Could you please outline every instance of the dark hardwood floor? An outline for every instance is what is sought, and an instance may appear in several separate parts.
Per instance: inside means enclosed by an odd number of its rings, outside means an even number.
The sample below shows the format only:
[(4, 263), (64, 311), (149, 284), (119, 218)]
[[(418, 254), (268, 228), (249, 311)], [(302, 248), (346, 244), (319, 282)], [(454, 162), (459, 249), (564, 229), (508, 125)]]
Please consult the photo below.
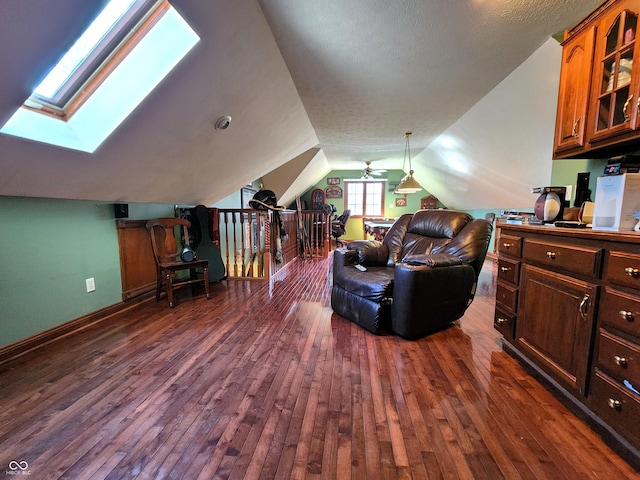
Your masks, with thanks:
[(475, 301), (458, 325), (413, 342), (390, 335), (374, 336), (334, 314), (329, 306), (330, 260), (295, 261), (277, 275), (271, 285), (254, 281), (212, 285), (212, 298), (182, 296), (176, 308), (169, 309), (165, 301), (147, 303), (28, 354), (0, 364), (0, 477), (29, 472), (32, 479), (161, 479), (333, 478), (338, 479), (611, 479), (640, 478), (637, 473), (503, 350), (499, 334), (492, 329), (494, 284), (493, 264), (487, 261)]

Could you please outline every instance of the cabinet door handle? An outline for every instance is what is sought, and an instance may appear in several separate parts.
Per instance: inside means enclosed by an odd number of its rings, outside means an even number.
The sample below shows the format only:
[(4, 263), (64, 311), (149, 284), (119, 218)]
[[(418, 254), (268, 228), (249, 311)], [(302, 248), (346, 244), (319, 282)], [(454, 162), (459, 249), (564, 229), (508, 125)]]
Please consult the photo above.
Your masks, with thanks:
[(587, 320), (587, 312), (586, 308), (587, 308), (588, 301), (590, 297), (588, 294), (584, 294), (579, 306), (579, 310), (582, 320)]
[[(572, 132), (572, 137), (577, 138), (578, 136), (578, 129), (581, 119), (579, 116), (574, 123), (573, 125)], [(640, 102), (640, 99), (639, 100)]]
[(556, 253), (551, 251), (547, 251), (546, 254), (546, 256), (550, 259), (554, 260), (556, 257)]
[(510, 243), (506, 243), (506, 242), (502, 244), (503, 246), (503, 248), (508, 249), (513, 245)]
[(628, 321), (631, 322), (634, 320), (634, 316), (632, 312), (623, 310), (621, 310), (618, 315), (623, 319)]
[(626, 358), (625, 357), (621, 357), (617, 355), (615, 355), (614, 358), (614, 362), (619, 366), (625, 368), (628, 366), (628, 362)]
[(509, 319), (500, 317), (496, 319), (496, 323), (499, 325), (502, 325), (508, 322), (508, 320)]
[(499, 269), (504, 273), (508, 272), (511, 269), (508, 267), (504, 267), (504, 266)]
[(630, 267), (626, 267), (624, 271), (625, 273), (625, 275), (630, 276), (635, 278), (638, 277), (639, 273), (640, 273), (638, 269), (636, 268)]
[(628, 107), (630, 103), (633, 98), (633, 95), (630, 95), (624, 104), (623, 108), (623, 112), (625, 120), (625, 121), (629, 121), (630, 120), (630, 116), (628, 113)]
[(609, 398), (608, 401), (608, 406), (611, 408), (619, 411), (622, 407), (622, 402), (618, 400), (612, 399), (614, 398)]

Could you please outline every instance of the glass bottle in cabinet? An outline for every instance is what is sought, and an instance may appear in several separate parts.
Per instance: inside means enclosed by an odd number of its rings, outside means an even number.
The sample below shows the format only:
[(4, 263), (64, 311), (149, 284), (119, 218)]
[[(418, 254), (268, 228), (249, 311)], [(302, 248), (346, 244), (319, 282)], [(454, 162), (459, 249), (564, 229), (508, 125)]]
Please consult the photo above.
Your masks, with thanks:
[(592, 140), (596, 141), (601, 138), (619, 134), (636, 128), (638, 112), (638, 81), (633, 81), (633, 68), (638, 14), (625, 7), (638, 2), (622, 2), (620, 8), (604, 19), (598, 29), (596, 61), (600, 63), (596, 65), (595, 88), (597, 93), (596, 102), (595, 130)]

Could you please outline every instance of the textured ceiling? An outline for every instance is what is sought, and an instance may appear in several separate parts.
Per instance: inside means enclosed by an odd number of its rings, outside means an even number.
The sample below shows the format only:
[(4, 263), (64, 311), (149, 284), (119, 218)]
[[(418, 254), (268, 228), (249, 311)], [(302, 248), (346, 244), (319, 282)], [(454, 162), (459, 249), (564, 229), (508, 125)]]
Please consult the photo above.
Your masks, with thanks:
[(292, 0), (260, 0), (263, 9), (330, 165), (334, 168), (362, 168), (366, 160), (378, 161), (378, 168), (402, 168), (404, 131), (413, 131), (412, 151), (418, 153), (477, 102), (555, 33), (572, 26), (601, 2), (596, 0), (325, 0), (320, 2)]
[[(594, 8), (600, 0), (206, 0), (174, 0), (170, 1), (200, 36), (200, 42), (94, 154), (86, 154), (0, 134), (0, 195), (11, 195), (115, 201), (192, 204), (217, 202), (253, 181), (263, 177), (275, 182), (286, 203), (311, 187), (332, 169), (361, 170), (367, 160), (377, 161), (372, 168), (403, 168), (404, 131), (413, 130), (412, 152), (415, 156), (455, 122), (549, 39), (550, 35), (572, 25)], [(6, 121), (107, 0), (0, 0), (0, 125)], [(504, 171), (504, 159), (491, 150), (485, 157), (494, 164), (477, 167), (465, 178), (442, 163), (442, 187), (434, 183), (424, 186), (433, 191), (455, 188), (456, 202), (449, 204), (461, 208), (480, 208), (497, 205), (514, 205), (516, 200), (507, 196), (489, 198), (477, 188), (494, 183), (496, 171)], [(234, 118), (230, 128), (222, 132), (212, 128), (218, 118), (229, 113)], [(463, 132), (468, 139), (479, 132)], [(512, 159), (512, 150), (501, 156)]]

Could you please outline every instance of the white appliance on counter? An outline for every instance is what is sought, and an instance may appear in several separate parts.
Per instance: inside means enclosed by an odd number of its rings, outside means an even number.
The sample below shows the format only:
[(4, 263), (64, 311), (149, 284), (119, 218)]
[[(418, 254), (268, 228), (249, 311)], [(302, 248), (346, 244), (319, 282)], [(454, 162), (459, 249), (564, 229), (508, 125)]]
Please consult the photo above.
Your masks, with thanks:
[(640, 212), (640, 173), (625, 173), (618, 175), (607, 175), (598, 177), (596, 187), (592, 225), (592, 229), (597, 230), (626, 231), (632, 231), (638, 220), (633, 214)]

